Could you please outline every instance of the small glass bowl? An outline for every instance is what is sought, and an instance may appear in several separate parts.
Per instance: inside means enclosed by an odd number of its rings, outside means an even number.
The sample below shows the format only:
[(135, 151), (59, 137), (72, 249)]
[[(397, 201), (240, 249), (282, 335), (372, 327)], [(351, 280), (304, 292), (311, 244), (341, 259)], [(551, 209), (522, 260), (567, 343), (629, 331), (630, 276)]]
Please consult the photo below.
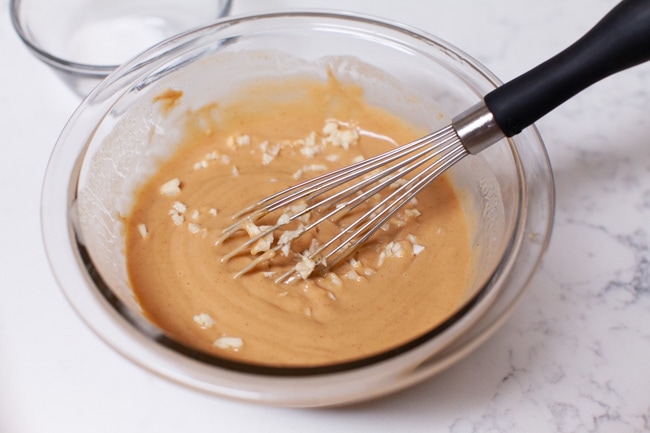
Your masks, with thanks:
[(123, 0), (98, 1), (77, 0), (10, 0), (10, 12), (13, 25), (19, 36), (34, 55), (54, 69), (79, 96), (84, 96), (101, 80), (121, 64), (145, 49), (167, 38), (192, 28), (208, 24), (212, 21), (227, 15), (231, 7), (231, 0)]
[[(434, 131), (500, 84), (497, 78), (468, 55), (436, 37), (405, 26), (358, 15), (311, 11), (273, 13), (224, 19), (212, 25), (171, 38), (136, 57), (110, 75), (87, 96), (63, 130), (48, 165), (42, 194), (42, 226), (47, 254), (57, 280), (76, 311), (103, 340), (131, 361), (165, 378), (209, 394), (265, 404), (300, 407), (336, 405), (369, 399), (398, 390), (437, 374), (473, 349), (498, 328), (515, 304), (539, 264), (550, 237), (554, 208), (553, 177), (544, 144), (533, 126), (512, 139), (502, 140), (475, 156), (466, 157), (448, 172), (462, 194), (463, 207), (474, 224), (473, 244), (477, 253), (476, 277), (465, 301), (449, 319), (425, 334), (394, 349), (352, 362), (301, 368), (262, 366), (225, 360), (187, 347), (147, 321), (132, 295), (125, 266), (123, 228), (119, 214), (127, 214), (136, 189), (176, 145), (185, 113), (221, 100), (257, 78), (314, 75), (325, 80), (329, 71), (344, 82), (351, 81), (362, 87), (368, 101)], [(172, 110), (162, 112), (152, 101), (171, 88), (184, 93)]]

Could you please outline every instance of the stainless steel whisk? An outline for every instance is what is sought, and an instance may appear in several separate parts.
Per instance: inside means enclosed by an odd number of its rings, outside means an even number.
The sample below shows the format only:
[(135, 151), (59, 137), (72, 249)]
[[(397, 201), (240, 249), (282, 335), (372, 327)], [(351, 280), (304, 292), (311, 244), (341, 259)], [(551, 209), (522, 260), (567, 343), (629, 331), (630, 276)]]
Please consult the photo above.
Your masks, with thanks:
[[(248, 249), (265, 236), (314, 211), (319, 211), (317, 219), (302, 227), (287, 240), (278, 242), (253, 260), (235, 275), (240, 276), (272, 258), (291, 241), (315, 228), (324, 221), (346, 214), (368, 199), (410, 173), (415, 174), (330, 239), (311, 252), (288, 271), (276, 278), (276, 282), (288, 282), (315, 272), (323, 274), (347, 257), (372, 236), (387, 221), (427, 185), (467, 155), (476, 154), (503, 138), (514, 136), (555, 108), (592, 84), (612, 74), (650, 60), (650, 0), (623, 0), (594, 27), (570, 47), (528, 72), (487, 94), (483, 100), (454, 118), (449, 126), (420, 139), (379, 155), (301, 183), (263, 199), (233, 216), (236, 221), (224, 231), (217, 244), (222, 243), (247, 224), (254, 223), (272, 212), (279, 212), (283, 215), (277, 222), (232, 250), (221, 259), (226, 261)], [(306, 263), (309, 271), (301, 274), (299, 267)], [(302, 204), (290, 213), (289, 206), (296, 203)], [(323, 196), (334, 189), (333, 195)]]

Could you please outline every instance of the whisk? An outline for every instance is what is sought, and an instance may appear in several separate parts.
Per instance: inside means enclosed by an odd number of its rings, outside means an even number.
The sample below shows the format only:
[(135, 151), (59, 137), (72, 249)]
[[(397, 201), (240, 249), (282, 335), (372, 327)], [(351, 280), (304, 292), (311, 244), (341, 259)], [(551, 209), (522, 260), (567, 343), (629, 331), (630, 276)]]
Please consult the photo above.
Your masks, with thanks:
[(650, 0), (623, 0), (587, 33), (571, 46), (535, 68), (487, 94), (483, 100), (452, 119), (451, 124), (420, 139), (379, 155), (298, 184), (259, 201), (233, 216), (236, 221), (224, 230), (217, 244), (223, 243), (238, 231), (274, 212), (281, 214), (277, 222), (261, 230), (225, 255), (222, 260), (227, 261), (247, 250), (270, 234), (317, 211), (315, 220), (301, 225), (287, 236), (280, 236), (278, 241), (236, 273), (236, 277), (246, 273), (272, 258), (294, 240), (313, 230), (325, 221), (340, 218), (389, 186), (399, 186), (328, 240), (305, 254), (287, 271), (274, 280), (279, 283), (307, 277), (315, 273), (323, 275), (351, 254), (374, 234), (400, 209), (426, 186), (467, 155), (476, 154), (503, 138), (514, 136), (555, 108), (589, 86), (612, 74), (650, 60)]

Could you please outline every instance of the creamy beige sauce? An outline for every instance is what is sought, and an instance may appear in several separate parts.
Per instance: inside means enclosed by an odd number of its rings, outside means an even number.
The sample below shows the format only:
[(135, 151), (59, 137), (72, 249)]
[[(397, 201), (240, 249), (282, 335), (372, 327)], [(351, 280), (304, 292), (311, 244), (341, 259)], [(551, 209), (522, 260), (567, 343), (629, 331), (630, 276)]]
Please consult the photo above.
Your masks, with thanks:
[[(188, 114), (182, 146), (138, 192), (133, 210), (126, 220), (126, 248), (128, 272), (135, 295), (147, 317), (173, 337), (189, 345), (215, 355), (246, 362), (277, 366), (316, 366), (352, 360), (391, 349), (431, 330), (454, 313), (465, 297), (471, 268), (468, 225), (450, 180), (443, 176), (423, 191), (351, 259), (346, 261), (323, 277), (315, 276), (289, 284), (276, 284), (271, 277), (298, 256), (279, 257), (234, 280), (233, 274), (250, 261), (250, 251), (222, 264), (221, 257), (249, 236), (243, 232), (217, 247), (215, 243), (235, 212), (263, 197), (305, 179), (367, 157), (422, 136), (423, 132), (384, 110), (366, 104), (361, 89), (335, 81), (296, 80), (261, 83), (241, 92), (236, 100), (223, 105), (217, 103)], [(182, 94), (169, 91), (161, 101), (168, 110)], [(339, 229), (331, 223), (319, 234), (321, 241)], [(309, 247), (309, 240), (300, 240), (291, 246), (297, 253)], [(327, 119), (338, 119), (332, 126)], [(342, 136), (346, 144), (336, 143)]]

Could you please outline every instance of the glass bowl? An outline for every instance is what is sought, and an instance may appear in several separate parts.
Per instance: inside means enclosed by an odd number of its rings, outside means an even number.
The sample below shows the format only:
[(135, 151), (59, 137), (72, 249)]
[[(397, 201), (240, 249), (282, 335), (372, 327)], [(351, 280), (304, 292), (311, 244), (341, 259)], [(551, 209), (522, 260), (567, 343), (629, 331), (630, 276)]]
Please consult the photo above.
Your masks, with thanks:
[(10, 12), (13, 25), (18, 35), (34, 55), (53, 68), (70, 87), (80, 96), (85, 96), (100, 80), (104, 78), (120, 64), (147, 48), (169, 37), (192, 28), (205, 25), (229, 13), (232, 0), (122, 0), (100, 1), (76, 0), (10, 0)]
[[(284, 368), (227, 361), (192, 349), (170, 337), (146, 320), (132, 294), (125, 268), (123, 228), (119, 215), (129, 213), (134, 190), (176, 146), (184, 113), (235, 93), (237, 88), (260, 78), (309, 74), (320, 78), (329, 70), (340, 79), (354, 82), (364, 89), (366, 99), (428, 129), (436, 130), (501, 83), (473, 58), (440, 39), (407, 26), (363, 16), (322, 11), (272, 13), (230, 18), (167, 40), (121, 66), (97, 86), (80, 105), (60, 135), (47, 168), (42, 197), (42, 225), (47, 254), (59, 285), (79, 315), (104, 341), (131, 361), (165, 378), (214, 395), (273, 405), (303, 407), (345, 404), (380, 396), (406, 387), (440, 372), (476, 347), (501, 324), (518, 299), (539, 264), (549, 240), (554, 210), (554, 192), (552, 174), (544, 145), (534, 126), (512, 139), (504, 139), (475, 156), (469, 156), (452, 168), (449, 175), (461, 193), (464, 211), (473, 222), (472, 241), (476, 257), (475, 278), (464, 302), (451, 317), (425, 334), (395, 349), (354, 361), (313, 367)], [(182, 90), (183, 96), (173, 110), (161, 112), (151, 101), (169, 89)]]

